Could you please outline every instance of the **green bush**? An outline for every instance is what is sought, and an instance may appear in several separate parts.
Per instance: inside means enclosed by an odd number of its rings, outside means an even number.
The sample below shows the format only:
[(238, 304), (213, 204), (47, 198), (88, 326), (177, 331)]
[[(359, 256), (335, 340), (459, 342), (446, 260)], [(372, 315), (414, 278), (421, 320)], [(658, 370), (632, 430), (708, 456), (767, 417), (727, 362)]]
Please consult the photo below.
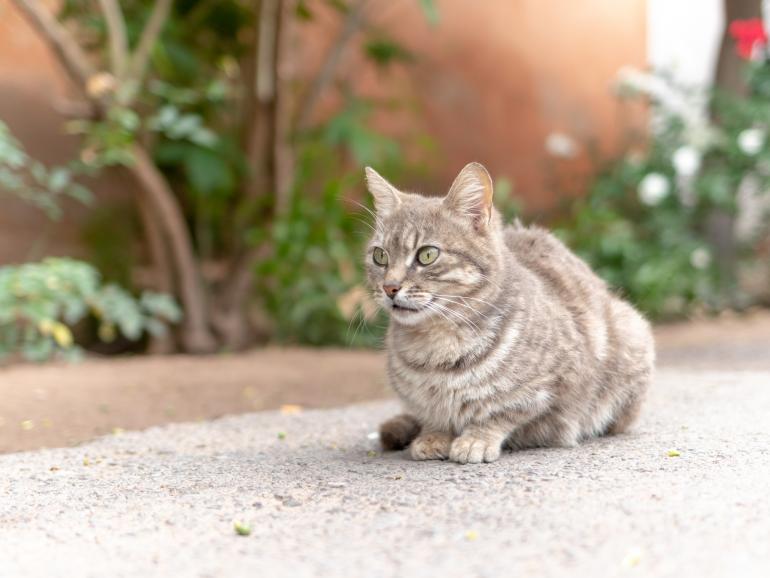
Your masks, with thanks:
[(708, 303), (714, 305), (718, 294), (718, 273), (714, 265), (708, 242), (700, 230), (697, 218), (683, 208), (675, 196), (669, 196), (654, 207), (643, 205), (635, 191), (647, 172), (648, 165), (640, 165), (633, 161), (622, 160), (602, 174), (594, 184), (587, 198), (576, 203), (569, 221), (556, 232), (609, 283), (651, 317), (662, 318), (685, 314), (692, 306)]
[(70, 328), (89, 316), (93, 316), (99, 323), (98, 337), (105, 341), (113, 340), (118, 332), (130, 340), (138, 340), (145, 332), (157, 336), (165, 334), (167, 324), (179, 321), (181, 313), (177, 305), (169, 296), (145, 291), (138, 300), (116, 285), (102, 285), (98, 272), (86, 263), (64, 258), (50, 258), (38, 263), (0, 267), (0, 358), (19, 353), (29, 361), (43, 361), (54, 357), (77, 358), (82, 352), (75, 342)]
[[(589, 188), (587, 197), (574, 203), (569, 217), (559, 231), (560, 235), (611, 284), (655, 319), (685, 315), (694, 308), (718, 309), (736, 305), (736, 270), (717, 262), (713, 235), (709, 230), (709, 222), (716, 215), (736, 215), (738, 189), (750, 179), (757, 191), (763, 192), (770, 187), (770, 147), (766, 136), (770, 125), (770, 106), (764, 97), (719, 94), (697, 95), (681, 90), (663, 78), (632, 71), (626, 73), (622, 90), (634, 96), (643, 95), (649, 99), (654, 128), (648, 139), (623, 158), (607, 164)], [(755, 259), (751, 246), (753, 239), (731, 240), (738, 245), (739, 265)]]
[[(31, 361), (42, 361), (57, 357), (76, 360), (82, 351), (75, 343), (71, 328), (87, 317), (94, 317), (99, 323), (98, 336), (105, 341), (112, 341), (118, 333), (131, 340), (138, 340), (146, 333), (159, 336), (165, 333), (167, 323), (177, 323), (182, 313), (169, 295), (146, 292), (137, 299), (116, 284), (103, 284), (97, 270), (87, 263), (65, 258), (48, 258), (41, 262), (0, 267), (0, 359), (17, 354)], [(4, 123), (0, 122), (0, 188), (41, 210), (51, 218), (58, 218), (62, 212), (60, 200), (67, 197), (83, 202), (90, 200), (90, 192), (72, 178), (77, 172), (65, 167), (48, 167), (29, 157)]]

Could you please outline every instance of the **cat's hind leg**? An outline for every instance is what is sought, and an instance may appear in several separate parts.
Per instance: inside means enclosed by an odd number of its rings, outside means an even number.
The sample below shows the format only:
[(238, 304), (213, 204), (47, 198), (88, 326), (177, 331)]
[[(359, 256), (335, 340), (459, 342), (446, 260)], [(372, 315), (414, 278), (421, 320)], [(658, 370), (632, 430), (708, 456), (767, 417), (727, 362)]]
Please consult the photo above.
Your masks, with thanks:
[(612, 423), (607, 427), (606, 435), (615, 435), (625, 433), (636, 421), (639, 415), (642, 404), (644, 400), (643, 391), (642, 394), (633, 396), (621, 407)]
[(379, 437), (382, 448), (386, 451), (395, 451), (402, 450), (408, 446), (420, 433), (421, 429), (421, 425), (416, 418), (408, 414), (400, 414), (382, 423), (379, 429)]

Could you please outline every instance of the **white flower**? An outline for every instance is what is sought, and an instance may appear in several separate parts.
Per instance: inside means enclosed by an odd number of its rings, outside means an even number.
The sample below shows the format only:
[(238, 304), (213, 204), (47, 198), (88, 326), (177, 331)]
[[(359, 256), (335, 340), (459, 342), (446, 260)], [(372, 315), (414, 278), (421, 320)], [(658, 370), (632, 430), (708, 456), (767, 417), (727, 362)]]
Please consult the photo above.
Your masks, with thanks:
[(632, 67), (622, 67), (616, 75), (615, 84), (621, 95), (625, 93), (640, 94), (649, 98), (653, 104), (652, 128), (655, 133), (667, 127), (669, 122), (666, 118), (672, 115), (679, 118), (683, 121), (686, 132), (705, 130), (709, 125), (708, 107), (703, 94), (686, 91), (676, 85), (662, 75), (649, 73)]
[(554, 132), (548, 135), (545, 141), (545, 149), (551, 156), (568, 159), (576, 157), (578, 150), (578, 146), (572, 137), (564, 133)]
[(700, 168), (701, 162), (701, 155), (694, 147), (686, 145), (677, 149), (672, 156), (672, 163), (678, 175), (684, 177), (691, 177), (695, 175)]
[(669, 194), (670, 188), (669, 180), (663, 175), (659, 173), (648, 173), (640, 182), (638, 188), (638, 194), (641, 202), (649, 206), (654, 206), (658, 204)]
[(690, 258), (690, 262), (693, 267), (697, 269), (705, 269), (710, 265), (711, 261), (711, 255), (708, 249), (700, 247), (702, 248), (695, 249), (691, 254)]
[(766, 134), (763, 130), (756, 128), (744, 129), (738, 136), (737, 139), (738, 146), (744, 154), (751, 156), (758, 154), (762, 149), (765, 143)]

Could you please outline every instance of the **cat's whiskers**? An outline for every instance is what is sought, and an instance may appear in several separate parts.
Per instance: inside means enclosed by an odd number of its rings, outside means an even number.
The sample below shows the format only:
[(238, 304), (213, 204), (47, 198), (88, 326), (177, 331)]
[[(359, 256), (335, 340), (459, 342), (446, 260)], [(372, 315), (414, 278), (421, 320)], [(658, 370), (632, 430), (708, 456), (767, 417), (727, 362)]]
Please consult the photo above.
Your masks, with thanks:
[(383, 231), (380, 219), (378, 219), (376, 213), (374, 212), (363, 204), (357, 201), (351, 199), (350, 202), (365, 210), (372, 218), (375, 225), (374, 226), (369, 223), (365, 223), (376, 233), (382, 234)]
[(455, 311), (435, 301), (433, 301), (426, 304), (435, 307), (442, 312), (443, 312), (452, 316), (469, 327), (474, 332), (476, 336), (480, 336), (481, 328), (476, 323), (472, 321), (466, 316), (457, 311)]
[[(472, 311), (484, 319), (488, 319), (489, 316), (467, 303), (466, 302), (466, 298), (461, 296), (437, 294), (433, 293), (434, 297), (450, 303), (464, 307)], [(502, 313), (502, 310), (496, 306), (482, 300), (477, 300), (479, 301), (501, 313)], [(462, 301), (457, 301), (458, 299)]]
[[(437, 302), (429, 302), (423, 306), (428, 310), (436, 313), (446, 320), (450, 324), (455, 326), (459, 328), (460, 326), (458, 322), (454, 320), (447, 316), (445, 312), (450, 310), (440, 306)], [(471, 330), (475, 332), (472, 327)]]
[(435, 299), (446, 302), (452, 305), (463, 307), (467, 309), (474, 314), (477, 315), (485, 320), (489, 318), (487, 316), (471, 306), (467, 304), (456, 301), (442, 296), (434, 295)]
[(361, 218), (354, 216), (353, 215), (353, 219), (364, 225), (368, 227), (372, 230), (372, 232), (376, 233), (377, 231), (374, 226), (370, 223)]
[[(431, 300), (435, 298), (447, 302), (465, 307), (474, 313), (487, 320), (487, 316), (467, 304), (457, 302), (447, 298), (448, 297), (440, 294), (424, 292), (416, 292), (414, 293), (409, 293), (408, 297), (420, 299), (426, 299), (426, 303), (430, 303)], [(441, 306), (449, 312), (453, 314), (459, 315), (459, 312), (453, 311), (445, 306)]]
[(348, 340), (348, 344), (351, 345), (355, 342), (355, 340), (361, 328), (366, 322), (365, 317), (362, 310), (359, 307), (351, 318), (351, 320), (348, 325), (348, 329), (346, 333), (346, 339), (348, 338), (351, 324), (358, 316), (359, 319), (356, 328), (352, 337)]

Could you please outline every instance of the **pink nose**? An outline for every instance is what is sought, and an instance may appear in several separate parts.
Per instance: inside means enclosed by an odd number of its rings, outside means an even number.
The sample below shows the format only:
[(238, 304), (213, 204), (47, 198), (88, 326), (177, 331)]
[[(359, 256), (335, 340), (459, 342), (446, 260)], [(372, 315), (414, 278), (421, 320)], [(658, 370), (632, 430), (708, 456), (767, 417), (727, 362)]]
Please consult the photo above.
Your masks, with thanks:
[(385, 283), (382, 287), (384, 292), (389, 298), (393, 299), (401, 288), (401, 285), (397, 283)]

